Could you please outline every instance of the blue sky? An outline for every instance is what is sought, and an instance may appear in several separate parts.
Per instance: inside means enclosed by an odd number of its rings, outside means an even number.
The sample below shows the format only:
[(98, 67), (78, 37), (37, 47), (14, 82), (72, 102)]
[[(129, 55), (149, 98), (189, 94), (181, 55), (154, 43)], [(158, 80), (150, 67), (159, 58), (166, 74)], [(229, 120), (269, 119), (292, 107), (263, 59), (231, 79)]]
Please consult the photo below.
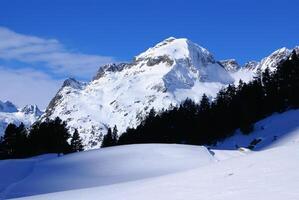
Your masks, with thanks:
[[(1, 100), (10, 99), (20, 105), (28, 103), (36, 103), (44, 108), (49, 100), (53, 96), (63, 80), (68, 76), (72, 76), (82, 80), (88, 80), (102, 63), (118, 61), (130, 61), (134, 56), (160, 41), (171, 36), (178, 37), (186, 37), (211, 51), (217, 59), (236, 58), (241, 64), (250, 60), (259, 60), (272, 52), (276, 49), (284, 46), (291, 48), (299, 44), (299, 2), (295, 0), (274, 1), (258, 0), (243, 1), (237, 0), (213, 0), (207, 1), (193, 0), (167, 1), (155, 0), (151, 1), (131, 0), (124, 1), (66, 0), (28, 0), (24, 1), (14, 0), (1, 0), (0, 5), (0, 73), (0, 84), (6, 84), (10, 81), (6, 91), (0, 95)], [(1, 48), (3, 41), (5, 48)], [(42, 87), (47, 87), (46, 91)]]

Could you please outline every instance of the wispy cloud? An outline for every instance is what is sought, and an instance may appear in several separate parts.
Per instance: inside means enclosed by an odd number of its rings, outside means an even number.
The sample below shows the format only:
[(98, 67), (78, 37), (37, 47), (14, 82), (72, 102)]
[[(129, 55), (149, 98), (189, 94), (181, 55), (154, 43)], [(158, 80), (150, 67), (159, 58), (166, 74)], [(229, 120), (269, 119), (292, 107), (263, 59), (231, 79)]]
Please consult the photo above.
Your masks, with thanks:
[(68, 49), (56, 39), (46, 39), (38, 37), (27, 35), (17, 33), (9, 29), (4, 27), (0, 27), (0, 59), (7, 60), (17, 61), (26, 63), (30, 64), (37, 63), (42, 63), (45, 68), (50, 71), (59, 75), (72, 76), (85, 79), (91, 78), (91, 77), (99, 67), (101, 65), (115, 61), (113, 57), (96, 55), (82, 54), (84, 53), (74, 52)]
[[(7, 28), (0, 26), (0, 62), (5, 63), (0, 68), (0, 83), (1, 89), (0, 96), (0, 100), (9, 100), (20, 106), (24, 106), (26, 104), (36, 104), (43, 108), (45, 108), (58, 90), (64, 80), (61, 79), (71, 76), (80, 79), (90, 79), (101, 65), (115, 61), (112, 57), (96, 55), (85, 54), (67, 49), (62, 43), (55, 39), (48, 39), (29, 35), (21, 34)], [(18, 64), (18, 69), (9, 65), (12, 64)]]
[(61, 85), (63, 80), (59, 80), (51, 78), (50, 76), (45, 73), (36, 71), (29, 68), (14, 70), (9, 69), (6, 67), (0, 66), (0, 85), (1, 87), (0, 100), (7, 100), (11, 101), (19, 106), (23, 106), (27, 104), (37, 104), (40, 108), (44, 109), (48, 104), (51, 98), (53, 98), (58, 89)]

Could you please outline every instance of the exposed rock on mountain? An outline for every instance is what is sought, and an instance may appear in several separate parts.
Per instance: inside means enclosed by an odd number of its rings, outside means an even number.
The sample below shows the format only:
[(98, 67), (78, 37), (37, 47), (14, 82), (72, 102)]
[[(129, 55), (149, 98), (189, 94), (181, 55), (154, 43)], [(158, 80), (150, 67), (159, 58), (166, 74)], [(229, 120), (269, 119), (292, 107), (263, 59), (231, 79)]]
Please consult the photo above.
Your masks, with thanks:
[(228, 60), (223, 60), (219, 61), (224, 68), (228, 71), (230, 72), (234, 72), (240, 69), (241, 68), (237, 61), (234, 59), (226, 59)]

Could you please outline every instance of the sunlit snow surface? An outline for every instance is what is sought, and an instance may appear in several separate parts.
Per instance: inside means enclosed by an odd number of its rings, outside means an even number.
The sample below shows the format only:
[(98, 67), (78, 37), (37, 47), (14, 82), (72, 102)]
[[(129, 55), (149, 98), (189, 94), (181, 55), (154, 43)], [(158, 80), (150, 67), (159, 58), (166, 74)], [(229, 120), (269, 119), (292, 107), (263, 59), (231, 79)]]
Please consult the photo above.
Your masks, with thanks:
[[(258, 122), (255, 126), (255, 130), (250, 136), (237, 135), (224, 141), (216, 147), (208, 150), (204, 147), (187, 145), (161, 144), (150, 144), (128, 145), (90, 151), (59, 157), (55, 155), (46, 155), (35, 158), (20, 160), (10, 160), (0, 161), (0, 197), (4, 198), (34, 195), (24, 199), (94, 199), (117, 200), (121, 199), (128, 200), (162, 200), (166, 199), (195, 200), (201, 199), (218, 200), (240, 200), (266, 199), (277, 200), (285, 199), (294, 200), (299, 199), (299, 150), (299, 110), (293, 110), (280, 114), (276, 114)], [(251, 151), (245, 148), (250, 142), (258, 137), (263, 138), (263, 142), (256, 146), (259, 151)], [(231, 148), (236, 144), (240, 145), (240, 149)], [(277, 136), (275, 140), (270, 142), (273, 136)]]
[(216, 161), (206, 148), (198, 146), (170, 145), (156, 144), (145, 144), (143, 145), (130, 145), (83, 152), (60, 157), (53, 155), (48, 155), (35, 158), (20, 160), (12, 160), (0, 161), (0, 197), (7, 198), (68, 190), (116, 184), (137, 180), (146, 179), (189, 170), (212, 163)]
[(30, 199), (81, 199), (130, 200), (153, 200), (151, 199), (160, 200), (170, 199), (179, 200), (196, 200), (200, 199), (219, 200), (257, 200), (263, 200), (265, 199), (278, 200), (286, 199), (291, 200), (297, 200), (299, 197), (298, 185), (299, 187), (299, 174), (298, 170), (299, 164), (299, 156), (298, 145), (291, 145), (272, 149), (255, 153), (250, 153), (249, 155), (236, 157), (208, 165), (202, 166), (188, 171), (151, 178), (111, 185), (90, 188), (49, 194), (27, 198)]
[(261, 140), (254, 146), (254, 150), (260, 150), (270, 148), (284, 144), (291, 143), (289, 144), (295, 143), (295, 144), (299, 143), (299, 110), (292, 110), (282, 114), (273, 114), (272, 116), (260, 121), (254, 125), (254, 132), (248, 135), (242, 134), (239, 130), (234, 133), (234, 136), (224, 140), (224, 141), (220, 142), (213, 148), (220, 149), (236, 149), (236, 146), (243, 147), (248, 147), (253, 140)]

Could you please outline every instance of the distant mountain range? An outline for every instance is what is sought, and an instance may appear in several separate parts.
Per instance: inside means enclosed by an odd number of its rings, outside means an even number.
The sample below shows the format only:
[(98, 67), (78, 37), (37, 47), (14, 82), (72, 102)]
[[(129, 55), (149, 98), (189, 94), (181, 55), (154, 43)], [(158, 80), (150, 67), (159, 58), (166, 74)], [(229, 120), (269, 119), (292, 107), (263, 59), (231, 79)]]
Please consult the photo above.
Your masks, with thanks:
[(28, 127), (38, 119), (43, 113), (36, 105), (26, 105), (26, 106), (22, 108), (18, 108), (12, 103), (8, 101), (4, 102), (0, 101), (0, 136), (3, 135), (6, 128), (9, 123), (13, 123), (17, 125), (19, 125), (23, 121), (24, 125)]

